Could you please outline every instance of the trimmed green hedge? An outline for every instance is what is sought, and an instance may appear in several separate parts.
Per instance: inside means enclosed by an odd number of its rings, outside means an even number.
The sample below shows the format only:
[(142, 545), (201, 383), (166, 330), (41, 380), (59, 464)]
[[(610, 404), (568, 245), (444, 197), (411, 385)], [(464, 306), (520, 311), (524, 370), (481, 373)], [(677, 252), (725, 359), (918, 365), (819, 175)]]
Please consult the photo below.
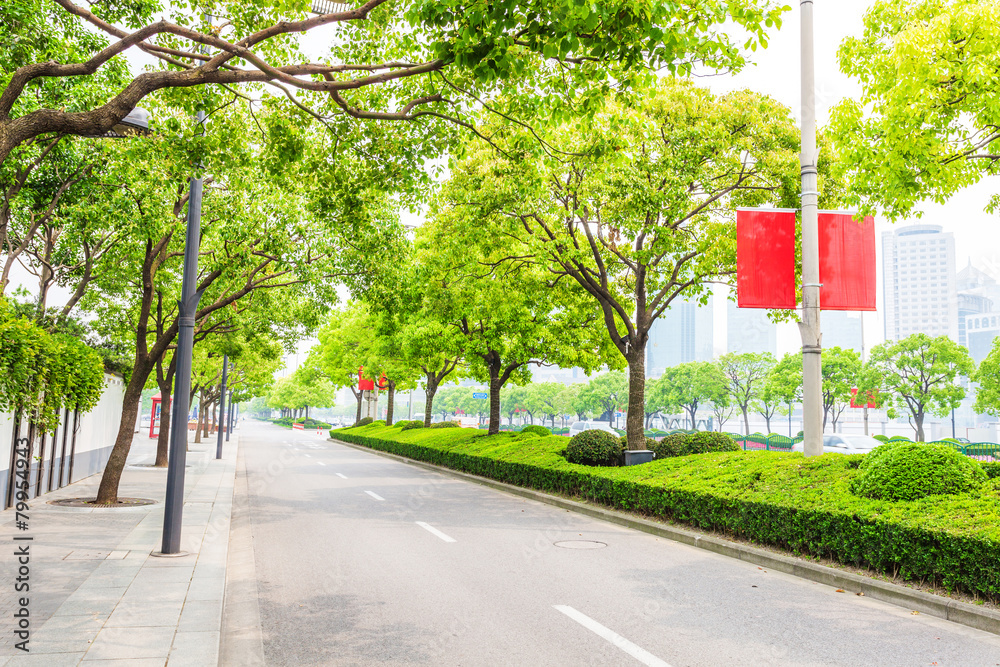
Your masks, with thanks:
[(884, 444), (877, 447), (864, 457), (859, 466), (859, 473), (852, 485), (852, 491), (857, 494), (876, 499), (906, 501), (933, 495), (966, 493), (977, 490), (988, 478), (980, 464), (966, 457), (954, 448), (944, 444), (929, 444), (898, 441)]
[(607, 432), (594, 429), (580, 432), (571, 438), (566, 448), (566, 459), (571, 462), (591, 466), (618, 466), (622, 450), (622, 445), (619, 438)]
[(857, 474), (857, 457), (832, 454), (806, 459), (801, 454), (761, 451), (712, 453), (659, 459), (638, 467), (591, 467), (567, 462), (562, 454), (567, 440), (557, 435), (516, 440), (507, 435), (487, 436), (475, 429), (415, 430), (401, 432), (390, 427), (367, 426), (336, 431), (335, 438), (521, 486), (549, 492), (570, 494), (607, 505), (732, 534), (757, 542), (902, 576), (908, 579), (934, 581), (949, 589), (960, 589), (1000, 601), (1000, 484), (987, 484), (975, 494), (932, 496), (902, 503), (862, 498), (851, 493), (850, 486)]

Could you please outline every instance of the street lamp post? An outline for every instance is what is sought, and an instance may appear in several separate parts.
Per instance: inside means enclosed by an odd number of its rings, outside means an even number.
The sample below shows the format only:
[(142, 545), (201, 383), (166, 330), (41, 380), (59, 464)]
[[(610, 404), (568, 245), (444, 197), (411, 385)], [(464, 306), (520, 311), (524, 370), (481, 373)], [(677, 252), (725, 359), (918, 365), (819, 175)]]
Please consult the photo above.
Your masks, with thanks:
[[(178, 340), (175, 354), (177, 359), (172, 409), (172, 423), (174, 427), (170, 435), (170, 442), (161, 550), (160, 555), (169, 556), (180, 555), (180, 542), (182, 523), (187, 440), (187, 402), (186, 397), (190, 396), (194, 328), (197, 308), (202, 292), (197, 290), (198, 256), (200, 237), (203, 180), (199, 177), (190, 178), (181, 298), (178, 304)], [(203, 124), (205, 117), (204, 111), (199, 111), (197, 117), (199, 126)]]
[(803, 450), (806, 457), (822, 455), (821, 350), (819, 259), (818, 184), (816, 133), (814, 59), (813, 48), (813, 0), (801, 0), (801, 103), (802, 107), (800, 164), (801, 168), (802, 285), (802, 316), (799, 326), (802, 342), (803, 376)]

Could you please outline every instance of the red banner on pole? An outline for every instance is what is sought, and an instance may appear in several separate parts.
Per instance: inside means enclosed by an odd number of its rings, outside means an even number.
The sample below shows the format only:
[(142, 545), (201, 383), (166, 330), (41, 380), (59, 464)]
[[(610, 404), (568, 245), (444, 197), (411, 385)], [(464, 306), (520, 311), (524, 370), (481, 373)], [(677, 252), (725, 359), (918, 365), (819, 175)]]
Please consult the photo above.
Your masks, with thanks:
[(851, 393), (852, 397), (850, 403), (850, 408), (861, 408), (865, 407), (872, 408), (877, 408), (878, 406), (873, 392), (867, 392), (867, 405), (863, 402), (858, 402), (857, 396), (858, 392), (858, 388), (852, 388)]
[(819, 214), (819, 250), (820, 272), (820, 302), (821, 310), (876, 311), (875, 236), (873, 217), (868, 216), (862, 222), (855, 221), (850, 213), (821, 212)]
[(742, 308), (794, 309), (796, 305), (795, 274), (795, 211), (784, 209), (737, 209), (737, 304)]
[(365, 379), (363, 376), (363, 367), (359, 367), (358, 378), (358, 391), (364, 391), (366, 390), (371, 391), (375, 389), (374, 379)]

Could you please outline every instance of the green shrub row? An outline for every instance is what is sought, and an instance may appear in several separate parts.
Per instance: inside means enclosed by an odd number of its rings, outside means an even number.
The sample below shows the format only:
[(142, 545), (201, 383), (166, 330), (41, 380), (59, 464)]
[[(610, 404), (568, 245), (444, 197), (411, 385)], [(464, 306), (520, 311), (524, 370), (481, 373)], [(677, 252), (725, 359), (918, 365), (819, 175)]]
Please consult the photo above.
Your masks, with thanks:
[(680, 432), (674, 433), (667, 436), (659, 442), (651, 441), (650, 448), (656, 453), (656, 458), (660, 458), (726, 451), (738, 451), (742, 448), (730, 437), (723, 433), (706, 431), (688, 433)]
[(661, 458), (645, 465), (626, 467), (591, 467), (567, 462), (563, 455), (567, 439), (553, 436), (518, 439), (508, 435), (488, 436), (474, 429), (418, 430), (403, 432), (390, 428), (369, 426), (335, 431), (335, 438), (525, 487), (577, 496), (615, 508), (634, 511), (729, 534), (760, 543), (917, 580), (925, 580), (1000, 600), (1000, 484), (990, 482), (974, 493), (928, 497), (912, 501), (896, 502), (859, 497), (850, 491), (862, 457), (832, 454), (806, 459), (800, 454), (762, 451), (739, 451)]
[(322, 428), (327, 429), (331, 427), (331, 424), (310, 418), (308, 419), (300, 419), (289, 417), (280, 417), (269, 421), (275, 424), (291, 428), (293, 424), (298, 423), (303, 424), (305, 429), (315, 429)]

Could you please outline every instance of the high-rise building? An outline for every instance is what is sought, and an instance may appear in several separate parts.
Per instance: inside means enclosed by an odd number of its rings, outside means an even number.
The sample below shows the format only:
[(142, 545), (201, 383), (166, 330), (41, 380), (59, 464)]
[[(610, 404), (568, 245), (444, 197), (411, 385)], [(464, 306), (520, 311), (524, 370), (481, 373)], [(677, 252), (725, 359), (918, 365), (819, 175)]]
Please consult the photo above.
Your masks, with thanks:
[(713, 309), (711, 296), (705, 307), (697, 303), (684, 301), (676, 302), (655, 321), (650, 329), (646, 353), (646, 377), (660, 377), (666, 368), (692, 361), (704, 361), (713, 359)]
[(837, 346), (843, 349), (851, 349), (861, 354), (863, 344), (862, 321), (861, 312), (847, 311), (823, 311), (821, 316), (822, 346), (826, 350)]
[(915, 333), (925, 333), (932, 336), (947, 335), (957, 342), (959, 338), (955, 245), (953, 233), (944, 233), (938, 225), (912, 225), (882, 234), (885, 322), (885, 339), (898, 340)]
[(968, 265), (957, 274), (956, 282), (958, 311), (959, 343), (971, 349), (969, 338), (967, 334), (967, 322), (972, 318), (978, 315), (995, 312), (1000, 302), (1000, 286), (994, 278), (985, 272), (973, 266), (970, 259)]
[(767, 317), (767, 310), (751, 308), (739, 308), (735, 302), (729, 301), (727, 305), (727, 352), (744, 353), (760, 353), (767, 352), (775, 355), (777, 351), (777, 326)]

